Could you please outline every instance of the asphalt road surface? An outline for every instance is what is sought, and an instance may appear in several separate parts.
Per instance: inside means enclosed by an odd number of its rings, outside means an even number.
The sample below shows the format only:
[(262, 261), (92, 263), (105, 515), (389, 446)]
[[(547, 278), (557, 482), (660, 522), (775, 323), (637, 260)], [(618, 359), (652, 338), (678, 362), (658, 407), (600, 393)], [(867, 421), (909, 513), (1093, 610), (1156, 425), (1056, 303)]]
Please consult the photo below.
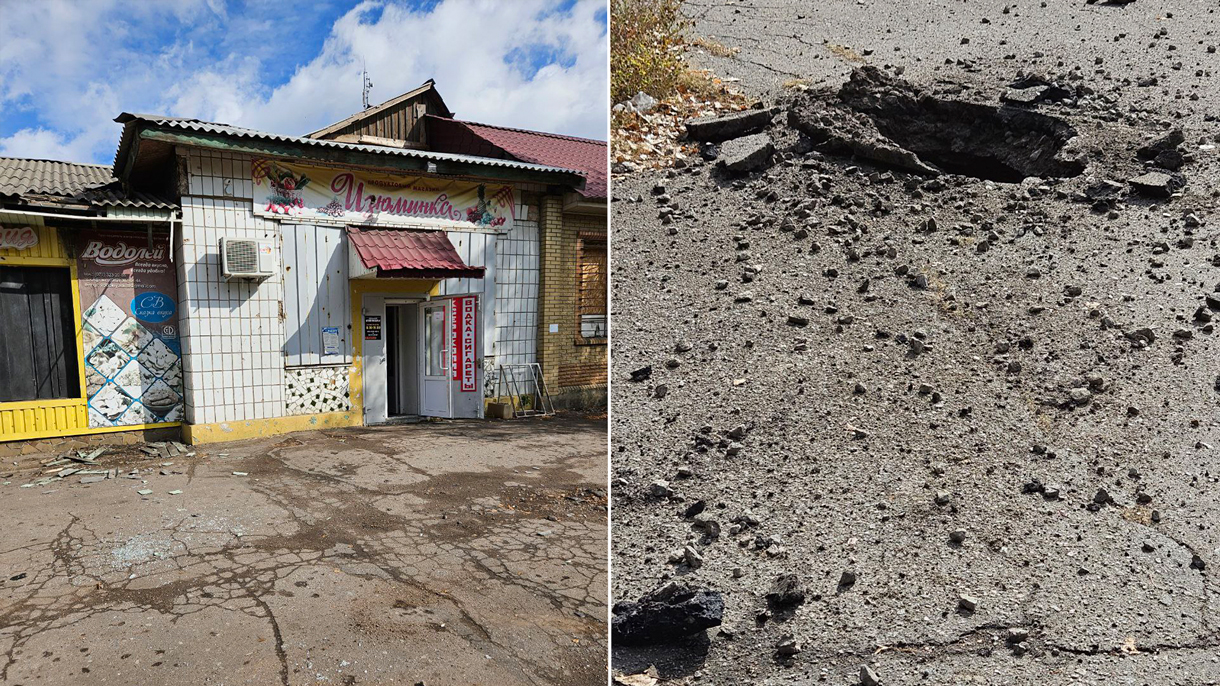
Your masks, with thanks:
[[(709, 161), (678, 170), (614, 178), (612, 475), (613, 479), (613, 601), (633, 600), (671, 580), (719, 591), (725, 602), (723, 626), (688, 639), (612, 650), (615, 671), (635, 674), (654, 664), (665, 684), (857, 684), (865, 666), (884, 684), (1220, 684), (1220, 352), (1211, 320), (1220, 315), (1217, 133), (1220, 8), (1215, 2), (1088, 4), (1084, 2), (766, 1), (687, 2), (696, 34), (736, 51), (706, 50), (691, 57), (777, 109), (766, 131), (777, 152), (755, 171), (732, 175)], [(833, 132), (847, 119), (836, 91), (865, 64), (907, 81), (926, 96), (993, 107), (1023, 72), (1042, 75), (1072, 96), (1029, 108), (1069, 126), (1076, 135), (1063, 149), (1084, 171), (1014, 183), (986, 179), (984, 157), (944, 156), (958, 171), (934, 179), (813, 145), (788, 120), (799, 83), (830, 109)], [(1156, 167), (1136, 150), (1180, 126), (1185, 187), (1173, 198), (1151, 197), (1128, 181)], [(800, 602), (776, 605), (765, 596), (782, 574), (796, 574), (806, 593)], [(963, 120), (933, 122), (940, 131), (975, 133)], [(979, 130), (997, 150), (1019, 140)], [(652, 376), (633, 382), (630, 373), (648, 366)]]
[(595, 685), (604, 683), (606, 638), (605, 422), (570, 418), (511, 422), (461, 422), (297, 433), (280, 438), (207, 446), (197, 457), (150, 460), (133, 450), (100, 458), (118, 477), (86, 485), (71, 477), (47, 486), (19, 488), (38, 473), (38, 461), (26, 460), (4, 479), (5, 524), (0, 533), (0, 682), (7, 684), (259, 684)]

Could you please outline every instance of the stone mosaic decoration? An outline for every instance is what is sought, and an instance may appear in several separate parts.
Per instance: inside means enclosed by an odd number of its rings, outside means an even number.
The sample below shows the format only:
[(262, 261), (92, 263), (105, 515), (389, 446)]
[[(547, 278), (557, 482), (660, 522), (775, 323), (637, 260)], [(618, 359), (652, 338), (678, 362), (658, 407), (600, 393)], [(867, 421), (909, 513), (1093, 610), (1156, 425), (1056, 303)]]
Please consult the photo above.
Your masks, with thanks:
[(351, 407), (349, 388), (348, 368), (341, 366), (336, 367), (305, 367), (286, 370), (286, 381), (285, 392), (286, 407), (288, 415), (300, 415), (349, 411)]

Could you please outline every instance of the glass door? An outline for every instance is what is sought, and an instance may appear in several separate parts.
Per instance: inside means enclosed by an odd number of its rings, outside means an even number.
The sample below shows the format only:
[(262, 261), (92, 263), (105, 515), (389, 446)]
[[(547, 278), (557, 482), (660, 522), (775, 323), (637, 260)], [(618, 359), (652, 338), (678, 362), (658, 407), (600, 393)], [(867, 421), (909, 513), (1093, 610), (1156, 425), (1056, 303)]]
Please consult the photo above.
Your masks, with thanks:
[(421, 389), (421, 414), (425, 416), (451, 417), (450, 386), (452, 357), (451, 352), (451, 342), (448, 328), (447, 303), (443, 301), (422, 304), (420, 310), (422, 315), (421, 336), (421, 360), (423, 369)]

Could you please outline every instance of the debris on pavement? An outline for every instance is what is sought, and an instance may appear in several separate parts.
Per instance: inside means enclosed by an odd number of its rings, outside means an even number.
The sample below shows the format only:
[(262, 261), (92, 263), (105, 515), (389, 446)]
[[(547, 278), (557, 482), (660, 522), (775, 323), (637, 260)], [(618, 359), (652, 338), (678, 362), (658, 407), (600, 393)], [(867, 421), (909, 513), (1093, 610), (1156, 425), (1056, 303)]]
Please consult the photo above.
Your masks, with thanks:
[(197, 455), (195, 450), (182, 443), (174, 441), (166, 442), (150, 442), (141, 446), (138, 450), (151, 458), (155, 458), (166, 459), (180, 456), (189, 457)]
[[(716, 137), (688, 124), (686, 141), (698, 154), (653, 170), (616, 176), (611, 207), (620, 254), (613, 279), (615, 308), (628, 322), (612, 340), (613, 593), (629, 601), (671, 581), (722, 593), (724, 629), (696, 642), (662, 642), (616, 651), (615, 664), (630, 673), (646, 659), (668, 673), (712, 683), (952, 683), (968, 674), (980, 683), (1103, 682), (1123, 669), (1141, 683), (1207, 683), (1214, 675), (1217, 552), (1220, 546), (1214, 446), (1218, 445), (1220, 266), (1217, 78), (1206, 11), (1133, 6), (1124, 12), (1082, 9), (1085, 3), (971, 3), (970, 20), (951, 12), (952, 40), (928, 26), (933, 53), (902, 31), (873, 33), (887, 18), (920, 16), (909, 8), (864, 4), (830, 10), (777, 0), (764, 13), (745, 10), (749, 3), (700, 3), (696, 29), (739, 38), (740, 53), (705, 63), (741, 78), (757, 115), (728, 118), (751, 125)], [(733, 172), (721, 161), (743, 137), (764, 137), (774, 148), (759, 166)], [(867, 22), (826, 25), (827, 15), (849, 11), (886, 13)], [(723, 523), (718, 536), (707, 536), (703, 517)], [(650, 377), (639, 385), (622, 382), (646, 366)]]
[(720, 625), (724, 607), (720, 592), (697, 587), (690, 587), (672, 582), (645, 595), (635, 602), (621, 602), (614, 605), (612, 623), (612, 642), (623, 645), (635, 645), (655, 643), (669, 643)]

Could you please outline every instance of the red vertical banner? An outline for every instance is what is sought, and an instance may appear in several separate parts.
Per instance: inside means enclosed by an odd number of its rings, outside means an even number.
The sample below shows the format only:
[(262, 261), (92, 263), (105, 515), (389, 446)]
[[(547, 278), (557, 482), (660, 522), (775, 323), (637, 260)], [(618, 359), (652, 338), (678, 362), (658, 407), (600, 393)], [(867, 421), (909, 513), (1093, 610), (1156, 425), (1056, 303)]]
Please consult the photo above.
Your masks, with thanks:
[(453, 368), (453, 379), (459, 381), (461, 392), (472, 392), (477, 390), (476, 350), (477, 296), (466, 296), (453, 299), (453, 319), (452, 326), (454, 353)]
[(449, 311), (450, 309), (451, 322), (449, 343), (451, 352), (450, 361), (452, 376), (453, 381), (460, 380), (461, 375), (459, 362), (461, 358), (460, 350), (461, 342), (460, 323), (461, 325), (461, 302), (462, 298), (455, 298), (450, 301)]

